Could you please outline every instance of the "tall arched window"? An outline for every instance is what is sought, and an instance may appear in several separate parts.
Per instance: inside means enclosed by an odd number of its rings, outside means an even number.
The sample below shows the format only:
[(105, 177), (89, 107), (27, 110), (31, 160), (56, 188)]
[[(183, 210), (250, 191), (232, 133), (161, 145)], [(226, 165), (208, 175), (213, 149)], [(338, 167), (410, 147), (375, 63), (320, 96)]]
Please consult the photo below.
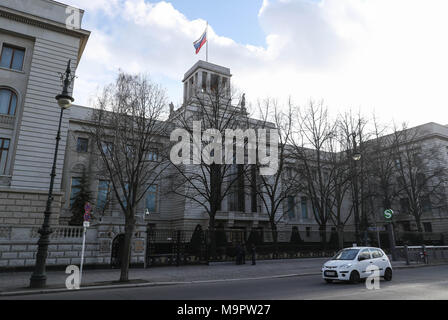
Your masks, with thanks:
[(0, 88), (0, 114), (13, 115), (15, 115), (15, 112), (17, 104), (17, 96), (12, 90), (4, 88)]

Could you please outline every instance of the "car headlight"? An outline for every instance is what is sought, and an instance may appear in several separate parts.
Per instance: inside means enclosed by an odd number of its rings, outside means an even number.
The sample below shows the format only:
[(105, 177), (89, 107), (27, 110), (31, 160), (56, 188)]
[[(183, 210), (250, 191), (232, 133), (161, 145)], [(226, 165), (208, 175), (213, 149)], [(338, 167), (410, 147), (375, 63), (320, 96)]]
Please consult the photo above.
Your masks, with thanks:
[(338, 268), (343, 269), (349, 268), (353, 265), (351, 264), (345, 264), (343, 265), (342, 265)]

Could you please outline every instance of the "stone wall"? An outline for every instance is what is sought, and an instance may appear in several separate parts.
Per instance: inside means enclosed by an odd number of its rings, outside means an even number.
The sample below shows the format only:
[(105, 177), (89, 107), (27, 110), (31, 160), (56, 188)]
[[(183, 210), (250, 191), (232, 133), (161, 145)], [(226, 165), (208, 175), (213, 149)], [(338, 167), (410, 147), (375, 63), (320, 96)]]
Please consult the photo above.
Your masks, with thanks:
[[(20, 268), (34, 266), (36, 261), (37, 246), (37, 242), (39, 238), (38, 227), (34, 226), (0, 226), (0, 270)], [(64, 267), (71, 264), (79, 265), (81, 259), (83, 227), (57, 226), (53, 228), (53, 232), (50, 237), (50, 244), (48, 249), (47, 266), (59, 266)], [(124, 231), (124, 227), (112, 225), (94, 225), (86, 230), (86, 240), (84, 265), (88, 266), (97, 265), (110, 265), (111, 261), (112, 247), (113, 240), (116, 236)], [(142, 226), (137, 226), (132, 243), (132, 249), (131, 264), (143, 264), (145, 260), (146, 236), (145, 228)]]
[[(6, 188), (0, 188), (0, 225), (40, 226), (43, 221), (46, 204), (48, 196), (48, 191), (18, 189)], [(51, 225), (58, 225), (59, 213), (61, 210), (61, 205), (62, 193), (55, 192), (52, 206)]]

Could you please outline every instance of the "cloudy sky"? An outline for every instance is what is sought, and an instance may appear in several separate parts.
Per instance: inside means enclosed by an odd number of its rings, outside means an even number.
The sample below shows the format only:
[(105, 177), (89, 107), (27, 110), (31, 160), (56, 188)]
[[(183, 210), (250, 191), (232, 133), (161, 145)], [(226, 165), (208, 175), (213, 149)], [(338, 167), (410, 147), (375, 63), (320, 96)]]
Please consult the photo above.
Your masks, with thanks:
[(448, 18), (448, 1), (444, 0), (199, 0), (150, 1), (140, 0), (65, 0), (65, 2), (86, 10), (82, 27), (93, 31), (77, 73), (78, 77), (74, 94), (78, 104), (89, 105), (89, 100), (103, 85), (112, 81), (119, 70), (147, 73), (167, 90), (169, 99), (178, 105), (182, 100), (182, 79), (185, 72), (199, 59), (205, 60), (205, 49), (196, 55), (192, 44), (203, 32), (207, 20), (209, 23), (209, 61), (231, 68), (233, 84), (246, 94), (248, 101), (271, 96), (281, 100), (291, 96), (297, 104), (303, 104), (311, 99), (323, 101), (335, 112), (351, 109), (370, 114), (375, 110), (382, 120), (407, 121), (413, 125), (431, 121), (448, 124)]

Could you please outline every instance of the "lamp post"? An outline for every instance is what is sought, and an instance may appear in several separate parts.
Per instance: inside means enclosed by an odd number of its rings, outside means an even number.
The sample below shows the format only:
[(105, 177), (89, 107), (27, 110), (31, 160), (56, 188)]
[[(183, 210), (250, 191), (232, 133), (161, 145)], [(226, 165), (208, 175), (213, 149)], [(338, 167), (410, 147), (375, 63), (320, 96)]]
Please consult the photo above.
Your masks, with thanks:
[(61, 126), (64, 110), (69, 108), (74, 100), (69, 94), (68, 89), (74, 78), (71, 72), (70, 65), (71, 61), (69, 59), (65, 73), (61, 75), (61, 80), (63, 84), (63, 92), (55, 97), (60, 108), (60, 115), (58, 129), (56, 137), (56, 142), (52, 168), (50, 176), (50, 182), (48, 195), (45, 212), (44, 213), (44, 220), (42, 226), (39, 230), (40, 237), (38, 241), (38, 249), (36, 257), (36, 263), (34, 271), (30, 279), (30, 288), (41, 288), (45, 287), (47, 278), (45, 274), (47, 253), (48, 253), (49, 238), (52, 231), (50, 227), (51, 205), (53, 201), (53, 195), (54, 179), (56, 175), (56, 166), (59, 144), (61, 137)]
[(357, 174), (357, 162), (361, 160), (361, 155), (362, 154), (357, 151), (356, 139), (356, 134), (354, 131), (352, 134), (353, 151), (352, 156), (352, 160), (354, 161), (353, 178), (353, 193), (355, 205), (354, 207), (355, 219), (355, 235), (356, 243), (359, 244), (359, 205), (358, 183)]

